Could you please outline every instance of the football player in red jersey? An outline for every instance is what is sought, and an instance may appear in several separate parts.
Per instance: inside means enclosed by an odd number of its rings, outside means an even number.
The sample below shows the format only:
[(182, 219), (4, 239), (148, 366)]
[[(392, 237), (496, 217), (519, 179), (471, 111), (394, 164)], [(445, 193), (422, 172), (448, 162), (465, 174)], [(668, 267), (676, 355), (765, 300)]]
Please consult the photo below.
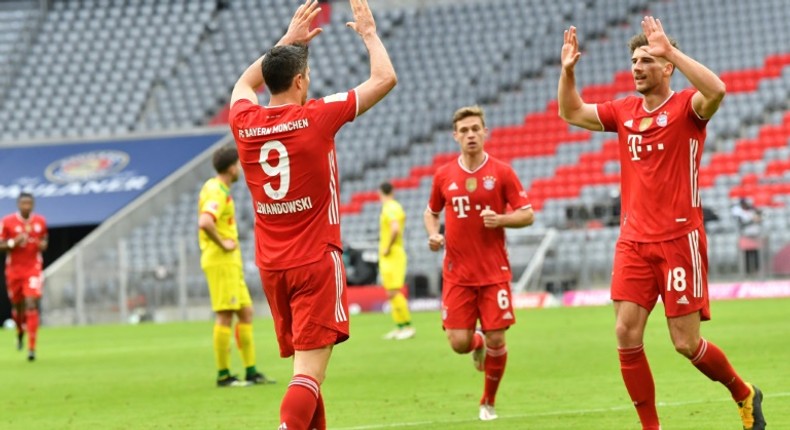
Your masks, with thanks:
[(43, 265), (42, 252), (46, 250), (48, 243), (48, 234), (46, 222), (43, 216), (33, 213), (34, 203), (33, 194), (21, 193), (17, 199), (18, 212), (4, 216), (0, 232), (0, 251), (6, 251), (6, 261), (5, 274), (8, 294), (12, 307), (12, 315), (17, 327), (17, 349), (22, 350), (25, 330), (28, 334), (28, 361), (34, 361), (39, 319), (39, 302), (42, 294), (43, 280), (42, 271)]
[[(457, 110), (453, 118), (453, 136), (460, 146), (461, 154), (457, 159), (439, 168), (434, 176), (430, 200), (424, 216), (424, 224), (429, 237), (428, 244), (432, 252), (445, 248), (443, 268), (442, 309), (443, 326), (452, 349), (459, 354), (473, 353), (474, 366), (485, 373), (484, 391), (479, 404), (479, 419), (484, 420), (496, 420), (495, 397), (506, 365), (505, 331), (515, 323), (510, 286), (512, 276), (505, 243), (505, 228), (523, 228), (533, 223), (534, 215), (526, 193), (511, 166), (488, 155), (483, 148), (488, 133), (483, 110), (475, 105)], [(445, 209), (445, 235), (440, 234), (440, 212)], [(481, 330), (475, 330), (479, 319)], [(514, 210), (508, 213), (508, 206)]]
[[(324, 405), (320, 390), (334, 345), (349, 338), (349, 330), (345, 272), (341, 256), (339, 197), (340, 193), (334, 137), (340, 128), (378, 103), (396, 84), (397, 78), (388, 54), (377, 33), (375, 22), (366, 0), (350, 0), (354, 21), (346, 24), (359, 34), (370, 55), (370, 78), (353, 89), (314, 100), (307, 99), (310, 77), (307, 43), (321, 32), (321, 28), (309, 29), (320, 9), (316, 0), (307, 0), (296, 12), (285, 35), (278, 44), (248, 68), (235, 85), (231, 100), (230, 122), (256, 214), (255, 225), (256, 260), (273, 318), (282, 357), (294, 356), (294, 375), (282, 400), (280, 412), (281, 429), (326, 429)], [(272, 96), (267, 106), (259, 106), (254, 89), (265, 83)]]
[[(762, 393), (753, 385), (742, 380), (717, 346), (701, 337), (700, 322), (711, 319), (707, 287), (707, 244), (703, 221), (698, 175), (708, 121), (715, 113), (725, 95), (725, 84), (713, 72), (678, 49), (677, 44), (665, 34), (661, 21), (647, 15), (641, 22), (643, 32), (633, 37), (629, 43), (631, 53), (631, 68), (638, 96), (631, 96), (599, 104), (585, 104), (576, 89), (574, 69), (580, 57), (576, 29), (572, 27), (565, 31), (561, 57), (562, 68), (558, 86), (559, 115), (568, 123), (590, 130), (616, 132), (618, 136), (621, 173), (621, 234), (616, 246), (611, 293), (616, 315), (616, 331), (622, 376), (644, 429), (655, 430), (660, 428), (656, 410), (654, 382), (643, 347), (643, 334), (648, 317), (660, 295), (663, 301), (671, 339), (677, 351), (688, 359), (707, 377), (722, 384), (729, 390), (739, 409), (744, 429), (753, 430), (764, 429), (766, 425), (761, 409)], [(676, 93), (670, 86), (671, 76), (677, 68), (694, 87)]]

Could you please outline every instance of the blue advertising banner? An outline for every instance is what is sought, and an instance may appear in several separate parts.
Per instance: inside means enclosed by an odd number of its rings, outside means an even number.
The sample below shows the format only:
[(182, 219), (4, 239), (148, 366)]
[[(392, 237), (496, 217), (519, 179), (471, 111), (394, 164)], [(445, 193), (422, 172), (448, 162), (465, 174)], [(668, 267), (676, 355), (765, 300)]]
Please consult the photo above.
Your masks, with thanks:
[(46, 218), (50, 228), (70, 226), (99, 224), (222, 138), (226, 134), (208, 134), (193, 136), (162, 137), (131, 140), (23, 147), (0, 148), (0, 216), (16, 211), (16, 199), (20, 192), (30, 192), (36, 197), (35, 211)]

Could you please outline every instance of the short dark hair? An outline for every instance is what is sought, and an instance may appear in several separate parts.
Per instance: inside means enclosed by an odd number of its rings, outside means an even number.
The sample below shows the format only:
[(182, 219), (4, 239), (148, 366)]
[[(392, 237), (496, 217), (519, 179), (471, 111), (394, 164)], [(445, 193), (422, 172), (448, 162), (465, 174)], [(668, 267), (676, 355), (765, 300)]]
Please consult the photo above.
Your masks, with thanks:
[(217, 173), (224, 173), (237, 162), (239, 158), (237, 150), (235, 146), (231, 144), (220, 147), (213, 153), (213, 165)]
[(385, 181), (380, 184), (379, 189), (383, 194), (387, 195), (391, 195), (393, 191), (394, 187), (393, 186), (390, 182)]
[(20, 193), (17, 198), (17, 202), (23, 199), (24, 198), (28, 198), (32, 200), (34, 200), (34, 197), (32, 193), (28, 192), (20, 192)]
[(294, 77), (299, 74), (304, 74), (307, 70), (309, 49), (306, 45), (295, 44), (297, 45), (288, 45), (276, 46), (268, 51), (265, 55), (262, 62), (262, 72), (265, 84), (272, 95), (286, 92), (290, 87)]

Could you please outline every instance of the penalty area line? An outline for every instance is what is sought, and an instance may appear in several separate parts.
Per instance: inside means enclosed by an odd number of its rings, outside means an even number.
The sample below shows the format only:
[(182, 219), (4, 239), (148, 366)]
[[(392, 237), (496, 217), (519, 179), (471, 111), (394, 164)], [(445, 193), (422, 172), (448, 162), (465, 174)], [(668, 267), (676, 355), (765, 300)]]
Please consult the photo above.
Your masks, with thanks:
[[(533, 418), (550, 416), (581, 415), (623, 411), (633, 409), (632, 405), (628, 404), (621, 406), (617, 406), (606, 408), (599, 408), (568, 410), (563, 410), (548, 412), (509, 414), (505, 416), (500, 416), (499, 421), (505, 421), (514, 419)], [(439, 420), (378, 424), (336, 428), (335, 430), (368, 430), (398, 428), (417, 427), (430, 425), (472, 423), (480, 421), (477, 419), (450, 419), (446, 420)], [(699, 404), (717, 403), (726, 401), (731, 403), (731, 399), (722, 399), (720, 400), (703, 400), (676, 402), (657, 402), (657, 407), (678, 407)], [(764, 398), (768, 399), (773, 398), (790, 397), (790, 392), (774, 393), (764, 394)]]

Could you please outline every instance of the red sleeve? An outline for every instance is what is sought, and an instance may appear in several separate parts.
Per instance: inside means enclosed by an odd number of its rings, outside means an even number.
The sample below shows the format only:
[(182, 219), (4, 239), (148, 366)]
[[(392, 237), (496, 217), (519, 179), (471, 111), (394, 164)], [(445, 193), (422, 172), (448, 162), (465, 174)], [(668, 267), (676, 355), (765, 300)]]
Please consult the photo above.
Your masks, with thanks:
[(356, 91), (352, 90), (346, 92), (338, 93), (313, 101), (314, 107), (313, 117), (321, 126), (325, 130), (332, 136), (336, 134), (342, 126), (356, 118), (358, 111), (358, 103)]
[(3, 220), (0, 220), (0, 239), (7, 241), (8, 240), (12, 238), (10, 234), (9, 228), (8, 228), (6, 224), (5, 219), (1, 219)]
[(528, 198), (528, 196), (514, 170), (509, 166), (507, 166), (506, 180), (504, 184), (505, 198), (510, 207), (514, 210), (531, 208), (531, 204)]
[(692, 120), (695, 125), (700, 129), (704, 129), (708, 123), (709, 119), (705, 119), (699, 116), (696, 112), (693, 107), (693, 97), (697, 92), (697, 90), (692, 88), (683, 90), (680, 95), (687, 99), (684, 103), (686, 110), (685, 114), (688, 118)]
[(445, 205), (445, 198), (442, 192), (442, 184), (443, 182), (441, 173), (437, 172), (433, 180), (431, 193), (428, 205), (428, 209), (432, 212), (436, 214), (440, 213), (443, 209)]
[(244, 114), (259, 106), (246, 99), (238, 99), (231, 107), (228, 116), (228, 122), (235, 137), (238, 137), (238, 130), (243, 127), (243, 123), (246, 116)]
[(617, 130), (616, 110), (615, 101), (609, 101), (597, 104), (596, 109), (600, 123), (602, 124), (604, 131), (614, 132), (618, 131)]
[(40, 221), (42, 226), (42, 231), (41, 235), (42, 237), (46, 237), (48, 234), (48, 229), (46, 220), (43, 216), (39, 216)]

